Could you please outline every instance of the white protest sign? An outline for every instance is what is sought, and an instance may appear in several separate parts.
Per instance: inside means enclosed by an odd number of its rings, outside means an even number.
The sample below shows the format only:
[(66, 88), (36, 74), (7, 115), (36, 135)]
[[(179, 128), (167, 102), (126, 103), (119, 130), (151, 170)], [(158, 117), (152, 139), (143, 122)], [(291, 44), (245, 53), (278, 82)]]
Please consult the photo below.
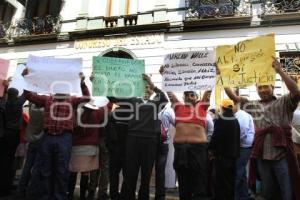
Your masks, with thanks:
[(162, 87), (164, 91), (183, 91), (206, 90), (210, 90), (214, 87), (216, 78), (215, 55), (213, 51), (193, 51), (189, 52), (172, 53), (165, 56), (164, 63), (164, 70)]
[(38, 57), (30, 55), (28, 58), (27, 65), (29, 72), (24, 78), (27, 84), (27, 90), (39, 93), (64, 93), (69, 94), (80, 93), (80, 81), (79, 74), (81, 70), (82, 64), (82, 58), (74, 58), (68, 59), (60, 58)]
[(25, 82), (23, 77), (22, 74), (23, 70), (26, 68), (25, 65), (21, 64), (22, 65), (18, 65), (14, 74), (12, 78), (12, 80), (9, 85), (9, 88), (15, 88), (19, 91), (19, 95), (22, 95), (23, 91), (26, 86), (26, 82)]

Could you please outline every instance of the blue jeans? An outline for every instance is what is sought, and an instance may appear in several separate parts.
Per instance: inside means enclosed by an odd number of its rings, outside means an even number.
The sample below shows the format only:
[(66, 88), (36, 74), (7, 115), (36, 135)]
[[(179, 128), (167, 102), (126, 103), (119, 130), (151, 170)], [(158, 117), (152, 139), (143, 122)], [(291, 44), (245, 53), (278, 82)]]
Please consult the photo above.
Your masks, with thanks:
[(22, 174), (19, 182), (18, 189), (18, 193), (24, 195), (26, 191), (26, 189), (29, 183), (30, 180), (31, 182), (31, 172), (35, 162), (37, 153), (37, 148), (38, 148), (37, 144), (29, 144), (27, 152), (26, 161), (22, 171)]
[(67, 198), (68, 187), (69, 175), (69, 163), (71, 155), (72, 141), (72, 136), (70, 132), (66, 132), (61, 135), (54, 135), (44, 134), (40, 141), (38, 158), (39, 162), (40, 171), (42, 186), (42, 195), (41, 200), (54, 200), (52, 199), (61, 200), (66, 200)]
[(288, 167), (288, 163), (286, 158), (277, 161), (263, 160), (258, 160), (258, 168), (260, 176), (262, 180), (262, 191), (263, 197), (267, 200), (274, 200), (278, 199), (287, 200), (292, 200), (292, 194), (290, 182), (289, 172)]
[(251, 150), (251, 148), (245, 148), (241, 147), (240, 150), (240, 156), (237, 161), (236, 164), (236, 170), (235, 189), (235, 200), (248, 200), (249, 198), (247, 172), (246, 167), (248, 162), (250, 158)]

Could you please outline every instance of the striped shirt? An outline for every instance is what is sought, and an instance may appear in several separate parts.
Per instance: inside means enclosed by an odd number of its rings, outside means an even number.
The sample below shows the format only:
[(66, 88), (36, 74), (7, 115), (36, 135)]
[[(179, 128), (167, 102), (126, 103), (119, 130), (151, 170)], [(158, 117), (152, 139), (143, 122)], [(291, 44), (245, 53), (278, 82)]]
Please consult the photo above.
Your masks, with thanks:
[(165, 130), (161, 130), (166, 132), (164, 133), (167, 133), (167, 137), (165, 141), (164, 140), (164, 144), (169, 144), (171, 139), (170, 130), (171, 130), (170, 126), (175, 124), (175, 115), (174, 111), (168, 103), (163, 110), (158, 114), (158, 117), (161, 122), (161, 127)]
[[(294, 110), (297, 108), (298, 101), (290, 97), (290, 93), (279, 98), (273, 97), (273, 100), (265, 103), (257, 100), (253, 101), (249, 101), (243, 98), (242, 101), (242, 106), (241, 108), (247, 112), (252, 115), (256, 129), (263, 129), (267, 128), (271, 126), (277, 126), (281, 127), (282, 126), (291, 125)], [(282, 159), (285, 155), (285, 151), (283, 147), (274, 147), (272, 144), (272, 133), (266, 135), (264, 142), (263, 153), (263, 159), (268, 160), (278, 160)]]

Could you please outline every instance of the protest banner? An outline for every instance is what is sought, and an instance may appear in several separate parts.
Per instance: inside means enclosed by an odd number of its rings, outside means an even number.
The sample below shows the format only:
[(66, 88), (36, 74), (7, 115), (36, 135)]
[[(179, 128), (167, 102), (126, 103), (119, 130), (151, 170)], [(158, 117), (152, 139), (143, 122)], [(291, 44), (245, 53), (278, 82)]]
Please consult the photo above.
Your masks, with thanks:
[(79, 74), (81, 70), (82, 64), (82, 58), (74, 58), (66, 59), (62, 58), (42, 57), (38, 57), (30, 55), (27, 62), (27, 66), (29, 70), (29, 74), (23, 78), (27, 84), (26, 88), (27, 90), (39, 93), (46, 93), (54, 94), (52, 93), (74, 94), (74, 93), (78, 94), (81, 92), (80, 87), (80, 81)]
[(26, 82), (24, 81), (24, 77), (22, 75), (23, 70), (27, 67), (26, 66), (22, 64), (21, 64), (16, 67), (16, 70), (13, 76), (12, 75), (12, 80), (9, 85), (9, 88), (14, 88), (18, 90), (19, 91), (19, 95), (22, 95), (23, 93), (24, 88), (26, 88)]
[(144, 96), (145, 85), (142, 76), (143, 73), (145, 73), (145, 65), (143, 60), (124, 59), (120, 58), (104, 57), (93, 57), (93, 72), (94, 76), (93, 85), (93, 96), (103, 96), (126, 97), (140, 97)]
[(6, 80), (8, 72), (9, 66), (9, 60), (1, 59), (0, 60), (0, 95), (2, 98), (4, 91), (3, 81)]
[(182, 52), (169, 54), (165, 56), (164, 63), (164, 70), (162, 87), (164, 91), (179, 91), (210, 90), (214, 87), (216, 74), (214, 51), (192, 51), (190, 52)]
[(220, 74), (217, 79), (217, 85), (226, 87), (235, 86), (249, 86), (255, 84), (264, 84), (262, 85), (274, 84), (275, 80), (275, 72), (272, 66), (272, 56), (275, 57), (275, 47), (274, 34), (267, 34), (269, 35), (260, 36), (252, 39), (246, 40), (240, 42), (235, 45), (230, 45), (218, 46), (216, 49), (216, 63), (220, 71)]

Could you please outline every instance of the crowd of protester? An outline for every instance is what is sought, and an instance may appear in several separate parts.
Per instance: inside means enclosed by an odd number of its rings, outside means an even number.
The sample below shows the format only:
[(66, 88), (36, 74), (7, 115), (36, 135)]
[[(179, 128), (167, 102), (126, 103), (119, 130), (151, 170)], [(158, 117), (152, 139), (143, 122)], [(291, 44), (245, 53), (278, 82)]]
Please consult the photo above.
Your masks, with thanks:
[[(155, 200), (166, 200), (166, 188), (178, 188), (180, 200), (246, 200), (257, 197), (258, 192), (261, 199), (272, 200), (300, 200), (300, 173), (299, 168), (300, 136), (300, 112), (297, 108), (300, 97), (300, 91), (294, 80), (283, 72), (280, 63), (274, 59), (273, 66), (275, 70), (281, 77), (290, 92), (278, 98), (273, 95), (274, 87), (270, 85), (256, 85), (260, 100), (251, 101), (238, 95), (229, 88), (224, 88), (229, 99), (222, 99), (219, 108), (211, 108), (210, 100), (211, 91), (206, 91), (201, 94), (191, 91), (184, 91), (182, 103), (172, 91), (165, 93), (154, 85), (149, 76), (143, 75), (146, 85), (144, 98), (133, 97), (128, 98), (107, 97), (109, 101), (104, 107), (97, 106), (86, 85), (84, 75), (80, 73), (82, 97), (77, 97), (57, 92), (52, 96), (40, 95), (26, 90), (21, 94), (14, 88), (8, 88), (10, 80), (4, 81), (5, 95), (1, 98), (0, 109), (0, 196), (7, 196), (13, 191), (16, 199), (51, 200), (73, 200), (77, 181), (80, 175), (79, 192), (81, 200), (105, 199), (118, 200), (148, 200), (150, 195), (150, 184), (153, 170), (155, 173)], [(16, 191), (13, 187), (15, 172), (14, 163), (19, 152), (26, 152), (26, 157)], [(27, 99), (29, 103), (27, 113), (23, 107)], [(21, 75), (25, 76), (29, 73), (26, 68)], [(163, 67), (159, 73), (164, 73)], [(260, 191), (257, 182), (261, 187)]]

